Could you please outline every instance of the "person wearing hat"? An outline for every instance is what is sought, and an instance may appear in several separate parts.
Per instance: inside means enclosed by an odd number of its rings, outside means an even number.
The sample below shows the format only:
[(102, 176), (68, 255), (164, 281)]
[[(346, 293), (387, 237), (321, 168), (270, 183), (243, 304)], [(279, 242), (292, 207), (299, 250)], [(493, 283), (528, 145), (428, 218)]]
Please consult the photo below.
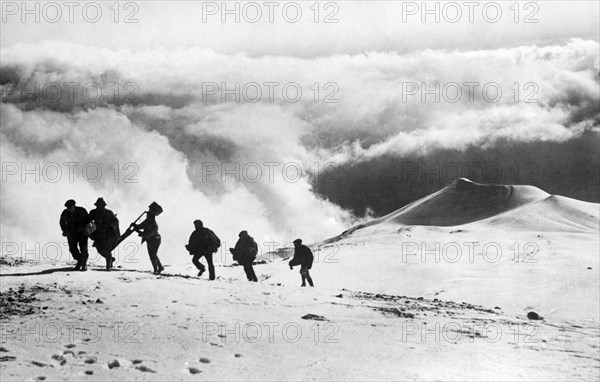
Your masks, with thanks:
[(239, 233), (239, 238), (234, 248), (230, 248), (231, 253), (234, 255), (234, 260), (237, 260), (239, 264), (243, 266), (248, 280), (256, 283), (258, 280), (253, 268), (253, 261), (255, 260), (258, 250), (257, 244), (247, 231), (244, 230)]
[(88, 213), (85, 208), (76, 206), (76, 203), (72, 198), (64, 204), (66, 208), (62, 213), (60, 217), (60, 225), (63, 236), (67, 237), (69, 250), (73, 257), (78, 262), (73, 270), (86, 271), (87, 269), (88, 251), (88, 238), (84, 233), (84, 228), (88, 221)]
[(300, 272), (302, 280), (301, 287), (306, 287), (306, 280), (312, 288), (314, 285), (312, 279), (309, 273), (310, 268), (311, 269), (314, 257), (310, 248), (302, 244), (302, 239), (297, 239), (293, 241), (295, 250), (293, 259), (289, 263), (290, 269), (297, 265), (301, 266)]
[(161, 237), (158, 231), (158, 225), (156, 222), (156, 216), (162, 213), (162, 208), (157, 203), (153, 202), (150, 206), (146, 214), (146, 218), (142, 223), (138, 224), (132, 223), (131, 228), (139, 234), (142, 239), (142, 243), (146, 242), (149, 256), (154, 270), (154, 274), (157, 275), (161, 273), (164, 269), (157, 255), (158, 249), (161, 243)]
[(200, 277), (205, 271), (205, 267), (200, 261), (201, 257), (205, 257), (207, 262), (210, 280), (215, 280), (216, 276), (213, 261), (213, 254), (217, 251), (221, 244), (220, 240), (213, 231), (203, 226), (203, 222), (200, 220), (195, 220), (194, 223), (195, 229), (190, 236), (188, 243), (185, 247), (193, 257), (192, 260), (193, 263), (199, 271), (198, 276)]
[(90, 237), (94, 240), (93, 246), (95, 246), (99, 254), (106, 259), (106, 269), (109, 270), (112, 268), (115, 259), (112, 255), (112, 251), (115, 247), (120, 235), (119, 222), (115, 214), (110, 210), (106, 208), (106, 202), (100, 196), (94, 204), (97, 207), (89, 212), (89, 221), (94, 221), (96, 225), (96, 231), (94, 231)]

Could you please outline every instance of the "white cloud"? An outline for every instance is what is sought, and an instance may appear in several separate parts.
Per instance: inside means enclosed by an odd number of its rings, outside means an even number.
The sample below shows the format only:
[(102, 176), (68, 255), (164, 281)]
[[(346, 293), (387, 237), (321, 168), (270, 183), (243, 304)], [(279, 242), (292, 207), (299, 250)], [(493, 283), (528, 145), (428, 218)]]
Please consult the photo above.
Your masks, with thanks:
[[(470, 145), (494, 145), (498, 140), (530, 141), (543, 140), (564, 141), (577, 135), (598, 116), (598, 42), (574, 40), (564, 45), (540, 47), (528, 46), (496, 50), (458, 51), (430, 50), (408, 53), (374, 53), (313, 58), (232, 56), (204, 49), (153, 49), (145, 51), (115, 50), (56, 42), (2, 48), (3, 68), (17, 67), (24, 81), (45, 83), (70, 81), (101, 82), (106, 91), (113, 81), (137, 83), (141, 104), (115, 104), (108, 96), (100, 107), (90, 108), (82, 97), (60, 105), (25, 103), (5, 85), (2, 108), (2, 160), (20, 163), (77, 161), (99, 163), (108, 175), (112, 164), (138, 163), (137, 184), (126, 184), (105, 179), (93, 184), (86, 181), (28, 184), (13, 179), (2, 185), (2, 234), (8, 239), (56, 237), (47, 227), (54, 227), (62, 206), (55, 203), (72, 197), (88, 207), (99, 196), (104, 196), (126, 224), (153, 200), (165, 205), (165, 213), (159, 220), (167, 248), (179, 253), (194, 220), (199, 217), (224, 234), (225, 240), (234, 240), (239, 229), (248, 229), (260, 240), (284, 241), (303, 236), (308, 242), (331, 236), (345, 229), (351, 216), (340, 208), (315, 196), (306, 176), (294, 183), (285, 180), (281, 172), (285, 163), (299, 163), (305, 171), (330, 161), (344, 162), (390, 155), (425, 153), (436, 148), (464, 149)], [(227, 83), (272, 82), (301, 84), (303, 95), (298, 103), (285, 102), (280, 93), (272, 103), (266, 95), (257, 103), (222, 101), (216, 96), (202, 103), (203, 82)], [(422, 84), (479, 82), (471, 101), (465, 92), (459, 102), (421, 102), (420, 94), (403, 99), (402, 84), (413, 83)], [(220, 173), (206, 181), (206, 162), (247, 165), (256, 162), (264, 173), (260, 182), (220, 180)], [(498, 103), (486, 102), (481, 92), (482, 84), (497, 83), (504, 93)], [(338, 103), (323, 103), (326, 82), (336, 83)], [(532, 91), (523, 86), (533, 82), (537, 103), (521, 102)], [(268, 180), (266, 162), (278, 162), (273, 180)], [(34, 211), (47, 210), (52, 202), (51, 211), (36, 222)], [(314, 103), (313, 83), (320, 83), (319, 103)], [(520, 99), (515, 104), (513, 84), (519, 83)], [(17, 207), (25, 204), (32, 207), (25, 212)]]

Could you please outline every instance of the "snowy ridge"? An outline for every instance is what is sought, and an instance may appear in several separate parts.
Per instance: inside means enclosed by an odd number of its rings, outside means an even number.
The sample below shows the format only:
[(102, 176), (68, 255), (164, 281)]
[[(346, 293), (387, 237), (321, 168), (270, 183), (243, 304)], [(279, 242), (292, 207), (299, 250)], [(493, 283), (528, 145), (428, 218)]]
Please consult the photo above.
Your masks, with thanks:
[(450, 185), (432, 194), (411, 203), (389, 214), (358, 226), (353, 227), (336, 237), (326, 240), (325, 244), (338, 241), (345, 238), (359, 230), (376, 226), (428, 226), (449, 227), (460, 226), (476, 222), (497, 228), (551, 231), (600, 231), (598, 204), (584, 202), (560, 196), (551, 195), (536, 187), (519, 185), (493, 185), (479, 184), (462, 178), (456, 180)]

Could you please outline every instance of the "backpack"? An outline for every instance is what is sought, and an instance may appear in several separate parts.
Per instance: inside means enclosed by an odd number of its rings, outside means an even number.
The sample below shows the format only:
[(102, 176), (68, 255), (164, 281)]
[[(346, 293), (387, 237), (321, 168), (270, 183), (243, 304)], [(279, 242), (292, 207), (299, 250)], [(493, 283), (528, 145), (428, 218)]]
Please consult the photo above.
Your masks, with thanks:
[(258, 246), (256, 242), (252, 238), (252, 247), (250, 256), (253, 262), (255, 260), (256, 256), (258, 253)]
[(220, 240), (213, 231), (207, 228), (205, 233), (207, 241), (207, 242), (206, 246), (210, 253), (215, 253), (221, 245), (221, 241)]
[(246, 263), (254, 261), (258, 252), (258, 246), (252, 237), (248, 237), (249, 242), (244, 245), (240, 248), (240, 252), (237, 251), (236, 248), (230, 248), (230, 252), (231, 252), (233, 256), (233, 260), (238, 262), (240, 265), (244, 265)]
[(250, 263), (254, 261), (258, 252), (258, 246), (254, 239), (252, 237), (248, 237), (248, 241), (249, 240), (244, 249), (243, 248), (244, 252), (241, 257), (240, 255), (242, 261), (245, 262), (250, 262)]

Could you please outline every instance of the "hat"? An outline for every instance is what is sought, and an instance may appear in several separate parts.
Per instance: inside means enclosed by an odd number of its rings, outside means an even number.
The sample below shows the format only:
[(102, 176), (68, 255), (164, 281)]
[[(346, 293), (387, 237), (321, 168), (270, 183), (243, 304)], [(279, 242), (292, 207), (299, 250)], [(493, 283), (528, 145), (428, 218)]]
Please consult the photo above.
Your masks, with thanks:
[(96, 202), (93, 204), (98, 207), (101, 206), (105, 206), (107, 205), (103, 198), (101, 197), (99, 198), (98, 198)]
[(201, 227), (203, 226), (203, 222), (200, 220), (198, 219), (194, 221), (194, 225), (199, 225)]
[(156, 215), (160, 215), (163, 211), (162, 207), (157, 203), (156, 202), (152, 202), (149, 206), (149, 212), (151, 212), (155, 214)]
[(66, 201), (64, 205), (65, 205), (65, 207), (75, 206), (76, 204), (76, 202), (72, 199), (70, 199)]
[(239, 237), (246, 236), (248, 235), (248, 232), (245, 230), (244, 230), (239, 233)]
[(298, 238), (299, 239), (294, 240), (293, 243), (296, 244), (301, 244), (302, 242), (302, 240)]

